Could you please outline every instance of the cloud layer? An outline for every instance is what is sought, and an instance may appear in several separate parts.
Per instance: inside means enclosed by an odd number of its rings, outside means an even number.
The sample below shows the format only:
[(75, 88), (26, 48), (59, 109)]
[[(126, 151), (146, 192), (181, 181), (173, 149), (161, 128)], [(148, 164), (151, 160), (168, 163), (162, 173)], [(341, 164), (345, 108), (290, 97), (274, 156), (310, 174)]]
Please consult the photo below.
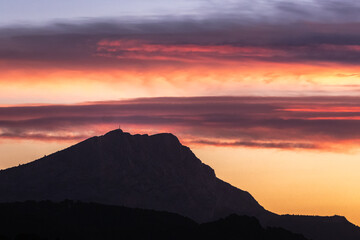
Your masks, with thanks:
[[(191, 16), (200, 19), (212, 17), (233, 18), (243, 21), (289, 22), (298, 21), (346, 22), (347, 21), (354, 22), (360, 19), (358, 12), (360, 8), (360, 4), (356, 1), (350, 0), (300, 0), (296, 1), (286, 0), (199, 0), (180, 0), (174, 1), (158, 0), (154, 0), (150, 3), (143, 0), (134, 0), (130, 2), (122, 0), (93, 0), (90, 2), (64, 0), (60, 2), (39, 0), (31, 3), (25, 0), (14, 0), (0, 5), (0, 24), (16, 22), (47, 22), (56, 19), (69, 19), (109, 17), (131, 18), (138, 18), (160, 16), (166, 17), (173, 16), (180, 18), (186, 16)], [(21, 11), (18, 6), (21, 6), (28, 11)]]
[(44, 27), (23, 28), (17, 27), (0, 29), (0, 66), (11, 67), (29, 67), (84, 68), (88, 67), (107, 68), (119, 67), (126, 68), (132, 67), (137, 68), (146, 66), (157, 67), (164, 64), (172, 66), (180, 66), (195, 63), (201, 65), (213, 63), (240, 63), (244, 61), (275, 62), (298, 62), (302, 63), (315, 62), (319, 63), (326, 62), (358, 65), (360, 57), (360, 35), (358, 31), (360, 23), (330, 23), (307, 22), (280, 24), (244, 22), (233, 19), (206, 19), (202, 20), (188, 19), (161, 19), (145, 22), (140, 21), (130, 22), (103, 21), (95, 22), (87, 22), (80, 24), (57, 24)]
[(102, 102), (93, 102), (71, 105), (12, 106), (0, 107), (0, 138), (32, 139), (48, 141), (57, 140), (80, 140), (116, 128), (120, 125), (125, 130), (129, 129), (133, 132), (159, 132), (166, 131), (175, 133), (186, 143), (241, 147), (248, 147), (294, 149), (314, 149), (347, 151), (360, 143), (360, 99), (355, 97), (192, 97), (188, 98), (148, 98), (118, 101)]
[[(251, 94), (264, 95), (291, 95), (296, 91), (310, 95), (320, 94), (325, 96), (329, 91), (333, 95), (357, 94), (357, 88), (345, 87), (358, 84), (360, 65), (360, 21), (338, 21), (332, 22), (316, 21), (311, 18), (307, 21), (268, 21), (260, 17), (257, 21), (241, 17), (210, 14), (205, 17), (174, 17), (164, 16), (151, 18), (107, 19), (95, 19), (73, 23), (56, 23), (43, 26), (13, 26), (0, 28), (0, 102), (75, 102), (91, 100), (102, 100), (139, 97), (171, 96), (238, 95)], [(271, 7), (284, 12), (305, 7), (283, 2), (272, 2)], [(328, 8), (332, 7), (325, 3), (317, 2)], [(103, 89), (102, 94), (98, 93), (97, 89)], [(230, 1), (229, 6), (238, 1)]]

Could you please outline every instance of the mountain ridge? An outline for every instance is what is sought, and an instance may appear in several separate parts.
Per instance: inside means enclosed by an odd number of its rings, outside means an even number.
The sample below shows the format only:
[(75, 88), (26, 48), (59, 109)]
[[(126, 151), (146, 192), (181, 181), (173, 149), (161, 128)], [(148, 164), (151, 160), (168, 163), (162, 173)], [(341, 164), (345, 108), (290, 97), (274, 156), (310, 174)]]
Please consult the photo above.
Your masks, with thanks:
[(12, 239), (21, 240), (53, 240), (65, 239), (69, 240), (76, 239), (105, 239), (109, 240), (120, 239), (162, 239), (166, 240), (195, 239), (204, 239), (208, 240), (219, 239), (268, 240), (307, 240), (301, 235), (292, 233), (280, 228), (263, 228), (255, 217), (232, 215), (213, 222), (199, 224), (190, 219), (174, 213), (160, 211), (140, 209), (90, 203), (77, 202), (66, 200), (58, 203), (47, 201), (36, 202), (32, 201), (17, 203), (0, 203), (0, 240), (8, 240)]
[[(232, 201), (223, 199), (215, 199), (213, 192), (217, 191), (218, 185), (225, 186), (221, 189), (226, 192), (235, 187), (216, 178), (214, 170), (207, 165), (202, 163), (191, 151), (188, 147), (182, 145), (176, 136), (171, 134), (139, 135), (131, 135), (119, 129), (109, 132), (102, 136), (89, 138), (68, 148), (49, 155), (32, 162), (4, 171), (0, 175), (0, 192), (7, 180), (3, 180), (6, 175), (18, 183), (16, 187), (8, 188), (8, 194), (0, 196), (0, 202), (19, 200), (58, 200), (69, 199), (87, 201), (94, 201), (106, 204), (113, 204), (126, 206), (148, 208), (158, 210), (169, 210), (162, 208), (170, 204), (170, 210), (192, 218), (200, 222), (214, 220), (232, 213), (225, 210), (226, 213), (217, 213), (223, 211), (204, 205), (217, 205), (216, 201)], [(264, 210), (248, 192), (241, 191), (241, 202), (247, 203), (262, 211)], [(141, 195), (134, 193), (134, 198), (124, 199), (121, 195), (128, 195), (136, 185), (143, 187)], [(157, 196), (152, 196), (146, 200), (152, 204), (140, 204), (138, 199), (143, 199), (155, 187), (158, 192)], [(189, 206), (196, 209), (204, 208), (200, 212), (207, 213), (200, 216), (192, 210), (188, 210)], [(186, 196), (185, 203), (173, 203), (181, 195)], [(38, 175), (50, 182), (43, 184)], [(165, 195), (170, 196), (168, 200), (163, 197), (163, 191), (168, 191)], [(103, 194), (105, 190), (106, 197), (102, 197), (93, 190)], [(182, 188), (172, 192), (171, 187)], [(245, 207), (242, 212), (251, 215)], [(195, 184), (199, 184), (198, 188), (193, 188)], [(32, 176), (39, 179), (35, 182)], [(11, 189), (17, 190), (12, 194)], [(131, 169), (129, 174), (125, 171)], [(78, 184), (78, 189), (73, 185)], [(155, 175), (156, 179), (150, 179)], [(62, 196), (59, 192), (65, 192)], [(122, 194), (117, 192), (123, 190)], [(13, 173), (19, 176), (12, 176)], [(180, 204), (183, 207), (176, 207)], [(198, 190), (207, 192), (202, 193)]]
[(188, 147), (182, 145), (175, 135), (168, 133), (150, 135), (130, 134), (118, 129), (109, 132), (102, 136), (92, 137), (70, 147), (26, 164), (5, 170), (0, 172), (0, 202), (7, 202), (33, 200), (39, 201), (44, 200), (60, 201), (68, 199), (106, 204), (173, 212), (201, 222), (213, 221), (234, 213), (257, 217), (264, 226), (279, 226), (294, 232), (304, 234), (307, 238), (317, 240), (343, 239), (347, 240), (360, 239), (360, 230), (346, 220), (339, 223), (339, 219), (335, 217), (310, 217), (286, 215), (282, 216), (270, 212), (265, 209), (247, 192), (237, 188), (217, 178), (214, 170), (206, 164), (202, 163)]

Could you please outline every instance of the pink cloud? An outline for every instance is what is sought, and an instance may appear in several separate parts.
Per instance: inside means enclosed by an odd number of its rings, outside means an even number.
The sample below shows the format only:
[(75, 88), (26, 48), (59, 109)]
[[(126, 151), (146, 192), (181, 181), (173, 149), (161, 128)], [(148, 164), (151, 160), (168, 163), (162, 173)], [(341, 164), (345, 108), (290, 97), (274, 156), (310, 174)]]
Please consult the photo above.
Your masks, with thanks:
[(344, 149), (360, 144), (360, 99), (355, 97), (192, 97), (187, 98), (148, 98), (119, 101), (95, 102), (83, 104), (34, 106), (9, 106), (0, 108), (0, 138), (10, 138), (44, 140), (62, 140), (81, 139), (102, 133), (120, 126), (126, 130), (130, 129), (136, 132), (171, 132), (179, 136), (183, 141), (192, 144), (200, 144), (239, 147), (322, 149), (331, 149), (332, 145), (343, 145)]

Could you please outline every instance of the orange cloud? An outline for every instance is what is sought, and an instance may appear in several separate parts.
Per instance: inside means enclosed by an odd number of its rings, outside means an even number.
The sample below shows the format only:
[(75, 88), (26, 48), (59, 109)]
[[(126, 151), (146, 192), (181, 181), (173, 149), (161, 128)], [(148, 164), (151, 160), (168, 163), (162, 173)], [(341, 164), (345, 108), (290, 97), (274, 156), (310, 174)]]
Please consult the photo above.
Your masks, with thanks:
[[(102, 56), (126, 59), (127, 58), (147, 60), (170, 60), (188, 62), (197, 62), (203, 60), (218, 62), (221, 57), (223, 61), (238, 61), (237, 57), (271, 57), (275, 55), (279, 55), (285, 56), (287, 52), (280, 49), (273, 49), (261, 47), (245, 46), (216, 45), (176, 44), (157, 44), (149, 43), (144, 41), (128, 39), (120, 40), (105, 40), (98, 41), (97, 56)], [(227, 56), (230, 59), (226, 59)]]
[(326, 95), (350, 95), (357, 96), (360, 89), (359, 80), (359, 45), (360, 35), (356, 31), (358, 24), (341, 24), (335, 25), (310, 23), (289, 25), (249, 24), (234, 24), (221, 19), (215, 27), (205, 20), (199, 22), (193, 21), (137, 23), (107, 23), (103, 25), (94, 23), (72, 26), (48, 26), (43, 28), (17, 29), (0, 29), (0, 103), (13, 103), (56, 102), (68, 103), (140, 97), (175, 96), (242, 95), (273, 96)]

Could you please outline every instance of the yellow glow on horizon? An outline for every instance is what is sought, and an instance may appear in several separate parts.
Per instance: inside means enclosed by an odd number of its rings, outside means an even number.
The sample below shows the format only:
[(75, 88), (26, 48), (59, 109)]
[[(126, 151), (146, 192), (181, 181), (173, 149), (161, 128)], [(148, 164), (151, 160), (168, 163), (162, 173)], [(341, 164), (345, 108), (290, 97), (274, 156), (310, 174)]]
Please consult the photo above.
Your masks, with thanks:
[(267, 209), (279, 214), (297, 214), (330, 216), (335, 214), (344, 216), (355, 224), (360, 225), (360, 176), (358, 172), (360, 168), (360, 152), (352, 153), (336, 153), (307, 151), (301, 150), (297, 151), (265, 149), (211, 147), (201, 146), (193, 149), (197, 156), (205, 163), (214, 168), (217, 176), (235, 186), (252, 194), (259, 203)]
[(7, 140), (0, 139), (0, 151), (1, 155), (0, 164), (0, 169), (4, 169), (33, 161), (37, 159), (63, 149), (75, 143), (75, 141), (64, 142), (54, 141), (47, 141), (47, 142), (31, 140), (17, 140), (5, 139)]

